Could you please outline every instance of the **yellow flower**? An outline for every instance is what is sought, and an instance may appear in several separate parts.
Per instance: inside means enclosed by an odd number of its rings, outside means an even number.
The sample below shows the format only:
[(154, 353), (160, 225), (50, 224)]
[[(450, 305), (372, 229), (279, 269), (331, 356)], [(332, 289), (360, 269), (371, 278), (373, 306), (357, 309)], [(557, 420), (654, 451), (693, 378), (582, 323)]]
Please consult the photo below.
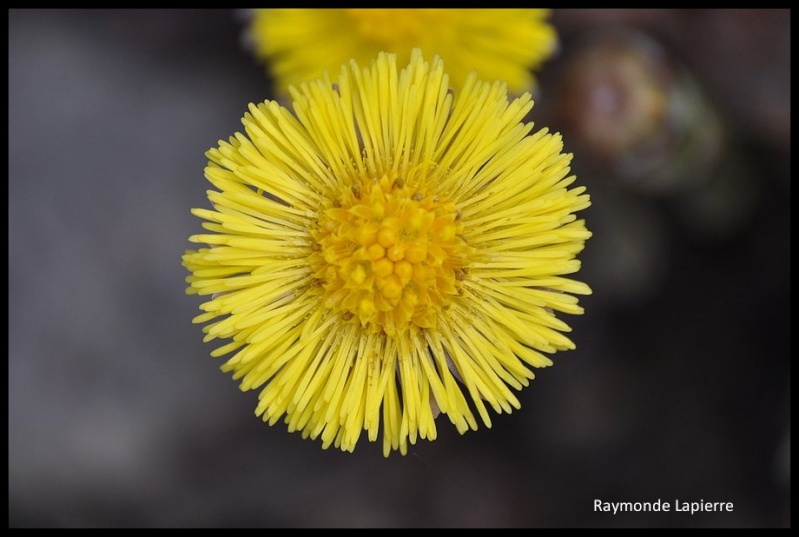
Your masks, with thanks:
[(535, 377), (530, 368), (552, 365), (546, 354), (575, 347), (562, 333), (571, 330), (555, 313), (582, 314), (574, 294), (590, 294), (589, 286), (564, 276), (580, 269), (575, 257), (591, 234), (574, 213), (591, 205), (583, 187), (571, 187), (570, 154), (563, 154), (561, 137), (521, 122), (533, 105), (529, 93), (509, 103), (504, 82), (486, 83), (469, 76), (460, 92), (450, 90), (441, 58), (426, 61), (418, 48), (405, 68), (399, 70), (395, 54), (382, 53), (364, 69), (354, 61), (342, 67), (336, 84), (327, 76), (291, 88), (295, 115), (273, 100), (251, 106), (243, 118), (244, 131), (208, 151), (205, 175), (215, 188), (207, 193), (214, 210), (194, 209), (208, 233), (193, 235), (189, 241), (208, 246), (184, 254), (182, 263), (190, 271), (188, 292), (210, 297), (195, 322), (204, 323), (205, 341), (227, 340), (212, 356), (234, 353), (222, 367), (247, 390), (261, 388), (256, 414), (272, 425), (284, 416), (290, 430), (351, 452), (364, 429), (373, 442), (382, 426), (384, 454), (397, 449), (406, 454), (409, 441), (436, 438), (435, 416), (443, 412), (461, 433), (478, 427), (474, 412), (490, 427), (489, 407), (500, 414), (521, 406), (514, 393)]
[(340, 66), (352, 59), (364, 64), (383, 51), (397, 54), (399, 65), (407, 65), (412, 48), (420, 47), (427, 58), (435, 54), (446, 62), (451, 84), (458, 89), (471, 71), (475, 70), (481, 79), (506, 81), (512, 94), (533, 89), (534, 79), (531, 71), (538, 68), (556, 50), (557, 36), (553, 26), (548, 23), (549, 9), (290, 9), (255, 9), (247, 31), (256, 56), (267, 64), (280, 93), (284, 94), (288, 86), (321, 76), (324, 70), (334, 74)]

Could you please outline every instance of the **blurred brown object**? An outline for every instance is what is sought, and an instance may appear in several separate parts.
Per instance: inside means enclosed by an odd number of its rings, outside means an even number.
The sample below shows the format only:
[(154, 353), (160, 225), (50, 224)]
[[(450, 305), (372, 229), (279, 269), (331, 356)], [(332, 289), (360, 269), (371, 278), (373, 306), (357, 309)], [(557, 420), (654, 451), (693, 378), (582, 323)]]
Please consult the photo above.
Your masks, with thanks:
[(626, 28), (612, 28), (587, 35), (581, 44), (568, 51), (548, 103), (554, 115), (553, 121), (562, 128), (594, 174), (622, 182), (626, 186), (649, 195), (671, 195), (699, 186), (708, 180), (722, 150), (724, 132), (719, 117), (690, 73), (655, 40), (640, 32)]
[(636, 29), (655, 37), (692, 72), (710, 100), (735, 131), (739, 130), (777, 152), (786, 177), (790, 151), (790, 9), (763, 8), (759, 9), (557, 9), (553, 11), (553, 21), (562, 39), (562, 50), (568, 50), (572, 43), (588, 32), (612, 26), (624, 26)]
[[(667, 10), (660, 19), (648, 13), (613, 10), (602, 15), (611, 24), (588, 26), (586, 20), (566, 27), (561, 57), (550, 72), (551, 77), (543, 80), (539, 111), (545, 123), (562, 132), (576, 154), (575, 167), (578, 173), (591, 178), (593, 189), (628, 190), (627, 205), (636, 203), (635, 196), (666, 200), (677, 223), (698, 239), (725, 240), (745, 230), (756, 213), (768, 181), (778, 174), (786, 185), (790, 158), (779, 143), (742, 124), (742, 116), (734, 114), (704, 71), (697, 71), (690, 66), (714, 63), (705, 58), (712, 51), (719, 55), (715, 63), (725, 63), (726, 56), (718, 51), (719, 45), (698, 47), (692, 54), (662, 36), (683, 29), (693, 36), (681, 10)], [(727, 73), (729, 94), (741, 91), (739, 81), (759, 78), (740, 71)], [(755, 153), (768, 148), (773, 173), (765, 173)], [(705, 20), (713, 28), (732, 17), (725, 9), (712, 12), (723, 22), (711, 24), (715, 17)], [(771, 91), (777, 98), (784, 87), (777, 76), (770, 82)], [(788, 106), (787, 97), (779, 98), (771, 106)], [(782, 137), (779, 125), (771, 136)], [(701, 41), (695, 35), (687, 41)]]

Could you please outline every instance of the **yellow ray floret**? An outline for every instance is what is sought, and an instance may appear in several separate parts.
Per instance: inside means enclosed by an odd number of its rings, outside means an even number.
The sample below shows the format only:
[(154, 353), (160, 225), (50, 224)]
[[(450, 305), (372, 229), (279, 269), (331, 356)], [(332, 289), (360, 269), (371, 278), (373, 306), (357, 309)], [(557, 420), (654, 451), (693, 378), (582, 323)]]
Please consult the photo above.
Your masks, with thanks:
[(505, 84), (484, 82), (471, 75), (459, 91), (451, 92), (443, 61), (436, 56), (428, 62), (417, 48), (401, 70), (394, 54), (382, 53), (365, 68), (354, 60), (343, 66), (335, 82), (327, 76), (291, 88), (294, 113), (271, 101), (251, 106), (243, 119), (244, 130), (207, 152), (210, 209), (193, 209), (206, 230), (189, 238), (201, 246), (184, 254), (189, 293), (205, 297), (195, 322), (204, 324), (205, 341), (223, 340), (212, 356), (229, 356), (222, 368), (239, 381), (242, 390), (261, 389), (256, 414), (272, 425), (282, 419), (293, 432), (351, 452), (364, 430), (372, 442), (382, 433), (384, 455), (395, 449), (403, 453), (419, 439), (436, 439), (435, 416), (445, 414), (460, 433), (491, 423), (490, 410), (501, 414), (521, 407), (515, 392), (530, 384), (534, 368), (550, 366), (553, 352), (575, 348), (558, 313), (582, 314), (576, 295), (591, 294), (588, 285), (568, 277), (579, 270), (578, 255), (591, 234), (575, 213), (591, 205), (583, 187), (575, 186), (560, 137), (522, 121), (533, 106), (529, 93), (510, 102)]

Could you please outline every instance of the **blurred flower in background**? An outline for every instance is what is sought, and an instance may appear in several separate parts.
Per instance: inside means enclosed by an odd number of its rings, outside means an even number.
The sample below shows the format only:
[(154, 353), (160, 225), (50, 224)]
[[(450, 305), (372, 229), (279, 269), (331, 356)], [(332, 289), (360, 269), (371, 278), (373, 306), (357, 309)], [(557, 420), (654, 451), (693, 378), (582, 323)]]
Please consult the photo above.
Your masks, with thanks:
[(382, 51), (396, 53), (400, 64), (408, 63), (412, 47), (420, 47), (426, 56), (438, 55), (446, 62), (451, 85), (458, 88), (473, 70), (484, 80), (504, 80), (511, 94), (534, 90), (535, 81), (532, 71), (537, 69), (556, 51), (557, 37), (555, 29), (548, 21), (551, 11), (544, 9), (258, 9), (251, 11), (246, 36), (256, 56), (265, 63), (274, 80), (278, 93), (285, 94), (289, 85), (320, 77), (324, 70), (336, 74), (340, 65), (352, 59), (364, 64)]
[(208, 193), (215, 210), (194, 209), (210, 233), (194, 235), (189, 240), (209, 246), (184, 254), (190, 293), (211, 296), (194, 322), (205, 323), (206, 342), (219, 338), (231, 340), (211, 354), (217, 357), (236, 351), (223, 367), (248, 390), (262, 387), (256, 412), (272, 425), (284, 416), (290, 430), (352, 452), (363, 429), (374, 442), (382, 425), (384, 456), (397, 449), (404, 453), (418, 438), (436, 439), (435, 416), (444, 412), (460, 433), (477, 428), (473, 407), (487, 427), (491, 426), (487, 405), (500, 414), (521, 406), (513, 391), (528, 385), (535, 368), (553, 364), (547, 354), (576, 347), (563, 333), (571, 330), (555, 313), (582, 314), (576, 296), (592, 292), (587, 285), (566, 277), (581, 267), (576, 257), (591, 234), (575, 213), (591, 205), (584, 187), (575, 187), (560, 136), (522, 122), (533, 106), (529, 92), (510, 102), (504, 82), (482, 82), (472, 73), (457, 92), (450, 90), (441, 58), (427, 62), (416, 48), (407, 67), (399, 69), (397, 55), (384, 53), (363, 69), (351, 60), (334, 84), (329, 75), (289, 88), (296, 116), (273, 100), (251, 106), (243, 119), (246, 135), (238, 133), (208, 153), (207, 179), (219, 190)]

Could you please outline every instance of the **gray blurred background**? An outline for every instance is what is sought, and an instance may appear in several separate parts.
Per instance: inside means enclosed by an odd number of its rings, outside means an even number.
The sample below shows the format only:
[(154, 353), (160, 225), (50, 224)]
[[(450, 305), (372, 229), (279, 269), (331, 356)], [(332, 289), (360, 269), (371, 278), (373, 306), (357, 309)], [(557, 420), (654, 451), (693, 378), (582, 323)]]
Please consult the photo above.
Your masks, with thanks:
[[(272, 97), (271, 81), (242, 45), (242, 14), (235, 11), (123, 10), (10, 10), (9, 19), (9, 527), (790, 527), (789, 324), (790, 15), (788, 10), (555, 10), (552, 19), (561, 38), (559, 54), (544, 66), (532, 120), (563, 132), (580, 184), (588, 186), (594, 205), (583, 213), (594, 235), (582, 256), (581, 278), (593, 287), (584, 316), (568, 318), (578, 350), (556, 354), (555, 363), (519, 395), (523, 408), (510, 415), (493, 416), (494, 427), (460, 436), (443, 416), (438, 420), (439, 438), (383, 459), (380, 446), (362, 438), (353, 454), (330, 450), (253, 416), (258, 392), (241, 393), (190, 320), (198, 312), (199, 298), (187, 296), (180, 257), (200, 223), (188, 210), (206, 206), (203, 152), (238, 129), (246, 104)], [(649, 50), (655, 63), (622, 80), (596, 81), (614, 69), (582, 61), (595, 42), (635, 29), (633, 46)], [(733, 513), (595, 513), (593, 501), (656, 501), (733, 501)], [(605, 147), (589, 134), (597, 130), (605, 142), (615, 128), (616, 146)], [(652, 130), (631, 125), (651, 112)], [(667, 115), (655, 94), (677, 103)]]

